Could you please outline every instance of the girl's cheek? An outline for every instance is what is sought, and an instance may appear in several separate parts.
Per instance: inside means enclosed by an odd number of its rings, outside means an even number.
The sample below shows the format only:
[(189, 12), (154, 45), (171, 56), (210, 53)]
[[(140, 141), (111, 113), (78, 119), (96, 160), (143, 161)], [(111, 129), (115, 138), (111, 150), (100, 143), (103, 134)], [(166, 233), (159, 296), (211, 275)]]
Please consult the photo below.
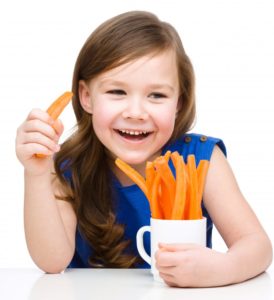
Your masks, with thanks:
[(151, 116), (156, 124), (161, 127), (166, 129), (171, 128), (173, 129), (175, 122), (176, 115), (176, 111), (175, 110), (171, 110), (163, 109), (164, 110), (160, 110), (153, 114)]

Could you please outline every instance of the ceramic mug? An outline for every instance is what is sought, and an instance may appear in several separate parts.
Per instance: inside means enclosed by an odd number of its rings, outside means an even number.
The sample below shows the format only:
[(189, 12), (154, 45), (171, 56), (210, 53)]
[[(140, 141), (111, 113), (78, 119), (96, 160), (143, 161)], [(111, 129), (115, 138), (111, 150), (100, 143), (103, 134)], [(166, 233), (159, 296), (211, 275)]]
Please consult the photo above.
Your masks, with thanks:
[[(206, 218), (195, 220), (170, 220), (158, 219), (150, 218), (150, 226), (144, 226), (139, 229), (136, 236), (137, 248), (140, 255), (147, 263), (151, 265), (151, 271), (156, 281), (164, 282), (159, 275), (159, 273), (155, 266), (155, 252), (159, 249), (158, 246), (159, 243), (192, 243), (201, 245), (206, 246)], [(146, 231), (150, 232), (151, 248), (151, 256), (148, 255), (144, 248), (144, 240), (143, 236)]]

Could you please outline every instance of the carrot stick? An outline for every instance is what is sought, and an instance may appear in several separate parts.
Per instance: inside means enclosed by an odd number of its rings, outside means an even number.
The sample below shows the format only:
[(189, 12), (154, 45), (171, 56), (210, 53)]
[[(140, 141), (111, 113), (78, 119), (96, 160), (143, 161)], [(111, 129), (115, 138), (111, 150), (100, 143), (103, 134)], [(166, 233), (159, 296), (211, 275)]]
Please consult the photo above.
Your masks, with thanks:
[(171, 154), (171, 158), (175, 168), (176, 172), (176, 187), (175, 198), (171, 216), (171, 219), (173, 219), (177, 220), (182, 219), (184, 214), (186, 201), (186, 181), (185, 164), (182, 157), (180, 156), (178, 152), (174, 152)]
[(188, 215), (188, 219), (199, 219), (200, 217), (200, 203), (198, 200), (198, 183), (196, 165), (195, 160), (195, 156), (193, 155), (189, 155), (187, 159), (187, 166), (189, 177), (189, 181), (190, 199)]
[(70, 101), (73, 95), (73, 93), (71, 92), (66, 92), (59, 97), (51, 104), (47, 110), (47, 113), (55, 120), (56, 120)]
[[(51, 117), (54, 120), (56, 120), (70, 101), (73, 95), (73, 93), (71, 92), (65, 92), (59, 97), (48, 107), (47, 112)], [(39, 158), (43, 158), (46, 156), (43, 154), (38, 154), (40, 153), (34, 155)]]
[(145, 169), (146, 177), (145, 183), (147, 190), (147, 198), (150, 203), (150, 207), (151, 205), (151, 197), (153, 182), (154, 179), (156, 174), (153, 163), (149, 161), (146, 164), (146, 171)]
[(177, 157), (181, 155), (177, 152), (179, 151), (173, 151), (175, 152), (171, 153), (171, 159), (175, 169), (176, 170), (177, 159), (179, 159)]
[(165, 198), (162, 199), (164, 203), (162, 203), (164, 207), (165, 214), (170, 217), (172, 212), (172, 208), (175, 196), (175, 194), (176, 184), (175, 179), (168, 165), (168, 163), (165, 158), (165, 157), (160, 156), (162, 157), (157, 158), (154, 163), (156, 169), (162, 180), (162, 187), (163, 191), (165, 194)]
[(153, 218), (162, 219), (163, 217), (161, 211), (159, 200), (159, 190), (161, 178), (159, 174), (157, 174), (154, 179), (152, 188), (151, 201), (151, 215)]
[[(197, 196), (200, 207), (201, 207), (202, 198), (205, 184), (206, 176), (208, 171), (209, 165), (209, 161), (205, 160), (200, 160), (197, 170), (198, 184), (198, 196)], [(200, 218), (202, 218), (202, 212), (201, 210)]]
[[(156, 177), (157, 175), (160, 179), (159, 180), (157, 198), (157, 202), (158, 210), (160, 211), (161, 219), (170, 219), (170, 212), (165, 208), (167, 208), (166, 201), (169, 197), (169, 191), (162, 179), (160, 175), (159, 175), (156, 170)], [(155, 189), (155, 193), (157, 192)], [(154, 201), (156, 201), (155, 198)]]
[(169, 192), (168, 188), (162, 179), (162, 177), (160, 180), (158, 196), (158, 202), (159, 202), (162, 213), (162, 218), (165, 219), (170, 219), (171, 213), (170, 209), (167, 209), (167, 205), (166, 203), (169, 198)]
[(169, 149), (164, 155), (165, 160), (168, 162), (171, 155), (171, 151)]
[[(173, 152), (167, 151), (165, 155), (157, 157), (153, 162), (147, 162), (146, 167), (146, 180), (135, 170), (118, 158), (115, 161), (116, 165), (134, 182), (139, 186), (146, 196), (150, 204), (151, 216), (158, 219), (174, 219), (178, 220), (183, 219), (202, 219), (202, 213), (201, 204), (205, 181), (209, 165), (208, 161), (201, 160), (197, 168), (196, 169), (195, 156), (190, 154), (187, 158), (187, 165), (184, 161), (184, 158), (177, 152)], [(176, 180), (174, 177), (169, 167), (168, 162), (171, 157), (176, 173)]]
[(148, 193), (146, 185), (145, 180), (136, 170), (131, 167), (126, 163), (121, 160), (122, 159), (117, 158), (115, 161), (115, 163), (130, 179), (137, 184), (146, 196), (147, 198)]

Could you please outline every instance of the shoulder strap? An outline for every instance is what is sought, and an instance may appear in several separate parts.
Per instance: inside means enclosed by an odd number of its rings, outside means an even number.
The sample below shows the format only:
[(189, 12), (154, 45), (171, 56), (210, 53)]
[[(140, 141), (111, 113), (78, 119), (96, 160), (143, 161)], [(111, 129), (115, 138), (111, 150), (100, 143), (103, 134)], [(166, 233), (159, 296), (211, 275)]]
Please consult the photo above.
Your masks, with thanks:
[(194, 133), (189, 133), (191, 134), (186, 134), (171, 144), (167, 145), (164, 150), (165, 151), (170, 150), (171, 152), (178, 151), (184, 158), (186, 160), (188, 155), (194, 154), (196, 159), (196, 164), (198, 164), (200, 160), (210, 160), (213, 150), (216, 145), (221, 149), (225, 156), (227, 155), (226, 149), (225, 145), (221, 139)]

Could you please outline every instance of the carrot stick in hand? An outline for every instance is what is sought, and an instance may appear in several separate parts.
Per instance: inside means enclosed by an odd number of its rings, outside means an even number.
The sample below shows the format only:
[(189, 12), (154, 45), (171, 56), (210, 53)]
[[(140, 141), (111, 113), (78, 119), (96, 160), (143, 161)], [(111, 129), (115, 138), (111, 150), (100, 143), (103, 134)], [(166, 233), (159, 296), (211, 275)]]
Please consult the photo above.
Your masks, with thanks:
[(73, 93), (71, 92), (65, 92), (52, 103), (47, 110), (47, 113), (55, 120), (56, 120), (70, 101), (73, 95)]
[[(73, 93), (71, 92), (65, 92), (59, 97), (48, 107), (47, 112), (51, 117), (53, 120), (57, 120), (57, 119), (64, 109), (67, 106), (71, 99), (73, 95)], [(36, 154), (36, 157), (43, 158), (46, 156), (43, 154)]]

